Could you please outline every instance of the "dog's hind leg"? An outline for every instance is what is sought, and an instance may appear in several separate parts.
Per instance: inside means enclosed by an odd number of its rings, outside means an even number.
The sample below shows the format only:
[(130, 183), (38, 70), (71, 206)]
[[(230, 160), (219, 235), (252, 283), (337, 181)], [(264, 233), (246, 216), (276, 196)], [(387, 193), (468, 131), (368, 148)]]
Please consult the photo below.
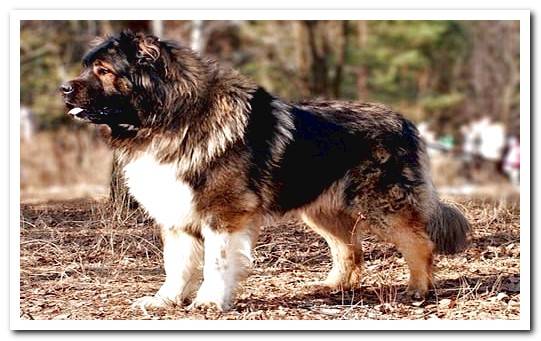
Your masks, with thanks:
[(410, 275), (407, 292), (412, 297), (417, 299), (424, 298), (429, 289), (432, 284), (433, 253), (434, 245), (430, 239), (422, 222), (411, 218), (411, 213), (404, 212), (403, 214), (398, 214), (388, 218), (389, 227), (383, 231), (386, 236), (381, 236), (380, 230), (380, 237), (395, 244), (397, 248), (402, 254), (409, 268)]
[(332, 257), (332, 267), (326, 279), (321, 284), (330, 288), (348, 290), (359, 286), (363, 260), (362, 248), (359, 239), (360, 225), (359, 227), (355, 218), (345, 212), (325, 212), (317, 210), (302, 212), (301, 217), (304, 222), (324, 238), (329, 245)]

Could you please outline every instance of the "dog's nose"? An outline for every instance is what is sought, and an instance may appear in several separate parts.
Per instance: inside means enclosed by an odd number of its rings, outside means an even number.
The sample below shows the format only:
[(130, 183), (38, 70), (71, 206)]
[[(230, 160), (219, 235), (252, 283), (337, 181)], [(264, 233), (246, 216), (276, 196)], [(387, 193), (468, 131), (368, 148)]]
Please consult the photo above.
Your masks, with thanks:
[(69, 83), (65, 83), (60, 86), (60, 90), (66, 95), (72, 93), (74, 90), (73, 86)]

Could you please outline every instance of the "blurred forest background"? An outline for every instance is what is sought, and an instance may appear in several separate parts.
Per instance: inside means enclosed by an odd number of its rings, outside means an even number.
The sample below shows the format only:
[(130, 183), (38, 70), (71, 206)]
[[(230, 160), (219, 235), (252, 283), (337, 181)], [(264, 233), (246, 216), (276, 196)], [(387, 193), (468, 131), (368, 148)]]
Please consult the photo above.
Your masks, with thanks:
[[(415, 122), (447, 151), (464, 151), (469, 124), (485, 119), (498, 124), (506, 139), (510, 136), (519, 137), (519, 21), (164, 21), (25, 21), (21, 23), (21, 110), (23, 139), (35, 142), (22, 144), (22, 161), (21, 186), (28, 189), (38, 186), (38, 181), (53, 183), (77, 182), (77, 177), (95, 178), (98, 163), (110, 164), (110, 158), (106, 147), (101, 154), (101, 145), (96, 134), (68, 119), (57, 89), (62, 82), (77, 75), (81, 68), (81, 58), (94, 37), (114, 34), (125, 28), (155, 34), (163, 39), (177, 40), (248, 75), (276, 95), (291, 100), (322, 98), (380, 102), (390, 105)], [(44, 164), (34, 154), (55, 156), (52, 163)], [(72, 163), (93, 169), (89, 172), (70, 170)], [(92, 183), (106, 182), (108, 172)], [(58, 161), (68, 155), (72, 155), (70, 160)], [(40, 169), (39, 174), (31, 172), (36, 167)], [(460, 162), (471, 158), (459, 156)], [(464, 169), (458, 162), (455, 168)], [(500, 153), (505, 154), (503, 144)]]

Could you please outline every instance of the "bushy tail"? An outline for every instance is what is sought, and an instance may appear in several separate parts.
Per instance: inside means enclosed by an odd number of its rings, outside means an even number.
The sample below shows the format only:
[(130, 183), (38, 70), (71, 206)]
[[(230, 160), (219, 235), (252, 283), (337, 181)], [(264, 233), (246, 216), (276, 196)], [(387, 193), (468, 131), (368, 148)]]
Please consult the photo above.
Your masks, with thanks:
[(454, 254), (464, 249), (466, 245), (467, 235), (470, 230), (470, 225), (462, 213), (456, 208), (443, 202), (439, 201), (435, 210), (427, 226), (427, 231), (431, 239), (435, 244), (438, 253), (445, 254)]

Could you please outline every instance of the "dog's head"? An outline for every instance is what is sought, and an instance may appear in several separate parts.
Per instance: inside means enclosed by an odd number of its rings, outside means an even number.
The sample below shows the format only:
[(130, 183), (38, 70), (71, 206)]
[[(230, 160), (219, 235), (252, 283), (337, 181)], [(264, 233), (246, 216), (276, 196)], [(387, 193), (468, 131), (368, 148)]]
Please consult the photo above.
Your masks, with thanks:
[(155, 115), (165, 100), (165, 74), (167, 73), (166, 58), (162, 56), (165, 44), (155, 37), (126, 31), (119, 35), (99, 41), (83, 58), (83, 69), (78, 77), (61, 85), (60, 89), (69, 115), (77, 119), (98, 124), (107, 124), (111, 126), (131, 126), (136, 128), (144, 123), (149, 115)]

